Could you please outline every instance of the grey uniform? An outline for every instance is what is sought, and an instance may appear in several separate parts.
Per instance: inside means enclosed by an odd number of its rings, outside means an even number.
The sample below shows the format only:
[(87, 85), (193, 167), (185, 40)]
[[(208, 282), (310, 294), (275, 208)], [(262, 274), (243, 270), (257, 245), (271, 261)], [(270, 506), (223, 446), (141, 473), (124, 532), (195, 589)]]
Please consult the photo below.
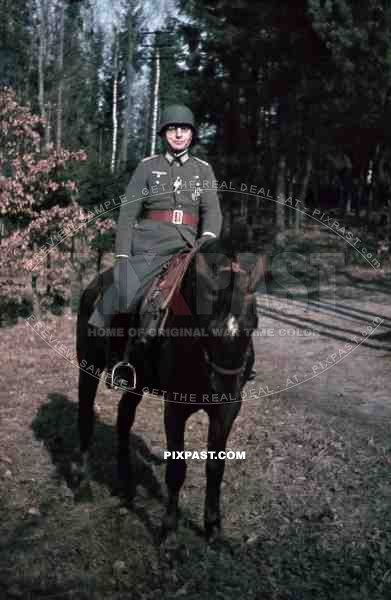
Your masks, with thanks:
[[(168, 152), (143, 159), (138, 165), (126, 189), (126, 198), (121, 207), (117, 230), (115, 249), (116, 256), (128, 257), (128, 260), (121, 260), (114, 268), (114, 284), (107, 292), (90, 319), (90, 323), (98, 327), (108, 326), (108, 317), (117, 312), (127, 312), (131, 305), (135, 305), (149, 283), (158, 273), (170, 257), (185, 249), (193, 246), (196, 239), (206, 233), (218, 236), (222, 226), (222, 217), (217, 192), (217, 183), (211, 166), (206, 162), (186, 153), (179, 158)], [(148, 211), (174, 211), (173, 216), (174, 223), (148, 218)], [(182, 214), (192, 214), (199, 219), (199, 224), (180, 224)]]

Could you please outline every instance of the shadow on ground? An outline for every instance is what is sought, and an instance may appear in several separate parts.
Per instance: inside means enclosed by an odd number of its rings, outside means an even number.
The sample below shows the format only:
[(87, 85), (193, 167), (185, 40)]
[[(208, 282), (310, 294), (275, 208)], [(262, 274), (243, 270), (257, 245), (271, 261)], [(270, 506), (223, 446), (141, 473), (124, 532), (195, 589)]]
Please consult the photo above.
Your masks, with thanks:
[[(32, 423), (32, 428), (37, 439), (43, 441), (59, 474), (65, 481), (69, 488), (74, 489), (75, 485), (72, 463), (78, 459), (78, 437), (77, 424), (78, 412), (77, 405), (61, 394), (52, 393), (48, 395), (48, 401), (40, 407), (37, 414)], [(116, 475), (116, 432), (114, 427), (103, 422), (95, 415), (95, 428), (90, 457), (90, 473), (92, 480), (107, 487), (112, 494), (116, 494), (118, 490)], [(160, 484), (152, 468), (152, 464), (161, 462), (150, 450), (141, 436), (130, 433), (130, 445), (134, 448), (136, 461), (135, 468), (136, 483), (142, 486), (152, 495), (162, 500), (164, 496)]]
[[(40, 482), (41, 515), (30, 519), (15, 513), (15, 521), (0, 542), (0, 593), (5, 598), (27, 598), (31, 600), (54, 598), (80, 600), (171, 599), (184, 596), (193, 600), (205, 600), (209, 598), (283, 600), (380, 600), (390, 597), (391, 585), (389, 502), (390, 465), (367, 449), (360, 453), (348, 444), (349, 435), (331, 436), (328, 426), (314, 431), (313, 419), (281, 429), (280, 418), (287, 415), (282, 404), (276, 407), (277, 422), (266, 423), (276, 445), (278, 471), (268, 478), (264, 463), (254, 463), (254, 468), (246, 474), (246, 487), (230, 488), (227, 503), (231, 508), (225, 519), (225, 530), (232, 542), (216, 547), (209, 547), (189, 523), (180, 527), (178, 552), (168, 560), (163, 556), (155, 543), (155, 531), (161, 516), (161, 504), (141, 498), (140, 507), (123, 515), (108, 494), (101, 494), (94, 506), (75, 503), (44, 476)], [(52, 393), (35, 416), (32, 425), (36, 438), (42, 440), (59, 475), (64, 480), (71, 479), (70, 464), (77, 449), (77, 406), (64, 395)], [(93, 480), (109, 492), (113, 490), (116, 450), (115, 428), (97, 418), (91, 467)], [(152, 470), (153, 456), (140, 436), (132, 435), (131, 441), (141, 460)], [(263, 433), (258, 432), (251, 454), (265, 452), (265, 442)], [(0, 512), (12, 516), (12, 496), (0, 499)], [(149, 490), (149, 476), (142, 467), (139, 471), (139, 484)], [(297, 482), (304, 472), (305, 485)], [(319, 450), (319, 462), (311, 460)], [(301, 445), (298, 454), (294, 450), (299, 440)]]

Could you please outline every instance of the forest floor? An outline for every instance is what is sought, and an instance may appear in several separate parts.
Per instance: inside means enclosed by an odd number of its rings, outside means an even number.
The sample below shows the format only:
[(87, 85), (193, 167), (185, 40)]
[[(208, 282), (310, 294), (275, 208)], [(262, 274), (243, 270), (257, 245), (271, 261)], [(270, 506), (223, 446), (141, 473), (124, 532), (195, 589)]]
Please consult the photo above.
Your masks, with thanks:
[[(175, 598), (204, 599), (347, 600), (391, 598), (391, 308), (390, 303), (391, 283), (387, 272), (361, 267), (339, 269), (333, 286), (325, 285), (320, 295), (298, 286), (285, 295), (279, 290), (258, 292), (259, 326), (255, 336), (257, 380), (246, 386), (244, 403), (232, 431), (228, 448), (247, 452), (245, 460), (227, 460), (222, 492), (225, 541), (216, 547), (207, 545), (201, 532), (205, 486), (204, 461), (190, 460), (181, 500), (183, 514), (178, 533), (179, 548), (169, 561), (156, 542), (165, 504), (156, 492), (164, 487), (165, 464), (156, 456), (165, 445), (162, 418), (162, 400), (147, 396), (139, 406), (131, 440), (143, 458), (143, 474), (133, 509), (126, 508), (112, 492), (115, 469), (115, 419), (119, 395), (99, 386), (96, 404), (96, 427), (92, 460), (92, 498), (79, 500), (66, 479), (67, 468), (77, 445), (77, 368), (69, 362), (74, 350), (76, 316), (69, 313), (48, 319), (45, 325), (51, 345), (24, 320), (1, 330), (0, 401), (0, 598), (102, 600)], [(206, 415), (201, 410), (189, 420), (186, 435), (186, 449), (202, 450), (206, 443)]]

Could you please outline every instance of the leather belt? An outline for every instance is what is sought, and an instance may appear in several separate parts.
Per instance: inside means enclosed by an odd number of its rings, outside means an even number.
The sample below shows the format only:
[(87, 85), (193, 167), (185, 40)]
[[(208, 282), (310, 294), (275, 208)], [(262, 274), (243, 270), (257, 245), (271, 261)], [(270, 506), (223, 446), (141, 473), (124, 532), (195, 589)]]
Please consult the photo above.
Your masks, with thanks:
[(143, 218), (155, 220), (160, 221), (170, 222), (177, 225), (197, 225), (199, 221), (198, 216), (177, 209), (175, 210), (164, 210), (160, 211), (156, 210), (149, 210), (144, 213)]

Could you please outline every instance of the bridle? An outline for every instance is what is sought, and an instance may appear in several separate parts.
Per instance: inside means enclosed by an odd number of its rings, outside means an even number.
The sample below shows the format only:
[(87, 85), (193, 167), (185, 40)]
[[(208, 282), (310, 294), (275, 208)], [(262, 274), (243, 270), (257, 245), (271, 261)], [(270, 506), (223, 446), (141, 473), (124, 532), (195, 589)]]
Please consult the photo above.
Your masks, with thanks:
[[(243, 360), (240, 366), (236, 368), (226, 368), (219, 365), (210, 358), (208, 351), (202, 343), (200, 336), (199, 338), (199, 342), (204, 355), (205, 362), (211, 369), (212, 387), (215, 387), (215, 375), (216, 373), (220, 375), (233, 377), (242, 375), (247, 363), (247, 359), (251, 349), (251, 337), (246, 345), (246, 350), (243, 356)], [(231, 265), (219, 268), (219, 272), (228, 271), (232, 273), (242, 273), (247, 274), (246, 270), (241, 267), (239, 262), (235, 261), (231, 261)]]
[(247, 358), (250, 351), (251, 345), (251, 339), (247, 344), (242, 364), (238, 367), (234, 369), (230, 369), (222, 367), (210, 359), (208, 352), (202, 344), (201, 345), (206, 363), (210, 366), (213, 371), (221, 375), (232, 376), (241, 375), (246, 365)]

